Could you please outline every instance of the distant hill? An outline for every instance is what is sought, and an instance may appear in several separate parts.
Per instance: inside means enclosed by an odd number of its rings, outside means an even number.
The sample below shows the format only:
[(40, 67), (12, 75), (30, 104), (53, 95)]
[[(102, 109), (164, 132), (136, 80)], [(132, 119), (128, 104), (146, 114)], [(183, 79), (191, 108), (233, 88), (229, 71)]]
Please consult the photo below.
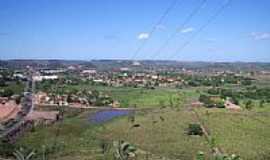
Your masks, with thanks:
[(77, 60), (37, 60), (16, 59), (12, 60), (0, 60), (0, 68), (6, 68), (19, 69), (26, 68), (26, 66), (31, 66), (36, 68), (51, 69), (61, 68), (65, 68), (72, 65), (78, 65), (84, 69), (91, 68), (95, 68), (101, 70), (108, 70), (125, 67), (131, 68), (135, 68), (140, 70), (147, 69), (161, 69), (159, 68), (168, 69), (182, 69), (182, 68), (194, 70), (200, 70), (205, 71), (214, 69), (215, 70), (219, 70), (242, 71), (254, 71), (265, 70), (270, 71), (270, 63), (254, 62), (191, 62), (177, 61), (159, 60), (155, 61), (149, 60), (142, 60), (138, 61), (140, 65), (134, 66), (133, 61), (129, 60), (93, 60), (89, 61)]

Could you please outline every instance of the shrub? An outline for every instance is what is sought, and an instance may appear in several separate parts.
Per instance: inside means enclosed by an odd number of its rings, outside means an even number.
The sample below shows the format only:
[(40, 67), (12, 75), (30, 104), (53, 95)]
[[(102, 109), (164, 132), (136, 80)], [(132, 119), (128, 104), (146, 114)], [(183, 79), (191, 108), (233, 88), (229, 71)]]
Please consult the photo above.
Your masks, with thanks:
[(11, 144), (7, 142), (3, 142), (5, 141), (1, 139), (0, 142), (0, 155), (5, 156), (3, 157), (11, 156), (15, 148), (14, 145)]
[(0, 96), (7, 97), (9, 97), (13, 95), (14, 93), (14, 91), (8, 88), (4, 90), (2, 90), (4, 91), (0, 93)]
[(252, 108), (252, 104), (253, 105), (251, 100), (248, 100), (245, 104), (245, 108), (249, 110), (253, 109)]
[(198, 135), (202, 136), (203, 135), (203, 131), (200, 125), (201, 124), (189, 124), (188, 131), (188, 135)]

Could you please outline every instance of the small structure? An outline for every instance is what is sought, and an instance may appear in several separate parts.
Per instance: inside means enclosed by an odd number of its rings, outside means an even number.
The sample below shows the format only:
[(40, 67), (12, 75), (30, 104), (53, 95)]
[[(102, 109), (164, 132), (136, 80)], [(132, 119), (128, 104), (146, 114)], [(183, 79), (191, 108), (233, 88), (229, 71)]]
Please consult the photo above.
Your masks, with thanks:
[(112, 106), (113, 108), (117, 108), (120, 107), (120, 103), (117, 101), (113, 101)]

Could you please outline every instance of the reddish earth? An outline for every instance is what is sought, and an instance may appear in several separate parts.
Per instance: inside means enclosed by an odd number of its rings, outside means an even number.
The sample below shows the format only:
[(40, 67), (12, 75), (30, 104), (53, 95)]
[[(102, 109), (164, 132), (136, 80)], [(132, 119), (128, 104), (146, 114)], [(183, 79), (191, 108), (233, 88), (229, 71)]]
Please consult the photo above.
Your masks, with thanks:
[(5, 103), (0, 103), (0, 122), (5, 121), (9, 120), (7, 119), (15, 118), (17, 114), (20, 110), (21, 106), (16, 104), (14, 101), (9, 101)]
[(29, 120), (49, 120), (53, 121), (57, 120), (57, 118), (59, 114), (59, 112), (57, 111), (34, 111), (32, 112), (28, 115), (27, 115), (26, 119)]

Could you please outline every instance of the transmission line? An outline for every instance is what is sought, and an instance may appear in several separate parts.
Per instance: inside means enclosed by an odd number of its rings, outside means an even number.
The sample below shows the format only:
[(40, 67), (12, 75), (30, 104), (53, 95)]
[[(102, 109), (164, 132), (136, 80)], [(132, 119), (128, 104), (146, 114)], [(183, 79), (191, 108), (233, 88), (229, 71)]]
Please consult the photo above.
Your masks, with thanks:
[[(149, 37), (151, 37), (157, 29), (157, 26), (161, 25), (162, 23), (170, 12), (176, 5), (178, 1), (179, 0), (173, 0), (172, 2), (161, 16), (159, 20), (157, 22), (152, 28), (149, 33)], [(144, 47), (148, 41), (148, 39), (145, 39), (139, 46), (135, 51), (133, 54), (132, 59), (135, 59), (139, 53)]]
[(181, 27), (177, 27), (175, 31), (171, 34), (156, 52), (154, 52), (154, 53), (151, 57), (154, 59), (160, 54), (163, 49), (165, 49), (172, 39), (179, 33), (179, 29), (180, 29), (184, 28), (197, 13), (199, 13), (199, 12), (207, 1), (208, 0), (204, 0), (195, 8), (194, 9), (186, 18), (180, 26)]
[(177, 54), (181, 53), (182, 50), (192, 42), (192, 40), (194, 40), (205, 28), (219, 16), (222, 12), (224, 10), (229, 6), (232, 1), (233, 0), (229, 0), (224, 4), (211, 16), (209, 18), (198, 30), (198, 31), (193, 34), (191, 38), (178, 48), (176, 49), (175, 53), (168, 57), (168, 59), (174, 58)]

